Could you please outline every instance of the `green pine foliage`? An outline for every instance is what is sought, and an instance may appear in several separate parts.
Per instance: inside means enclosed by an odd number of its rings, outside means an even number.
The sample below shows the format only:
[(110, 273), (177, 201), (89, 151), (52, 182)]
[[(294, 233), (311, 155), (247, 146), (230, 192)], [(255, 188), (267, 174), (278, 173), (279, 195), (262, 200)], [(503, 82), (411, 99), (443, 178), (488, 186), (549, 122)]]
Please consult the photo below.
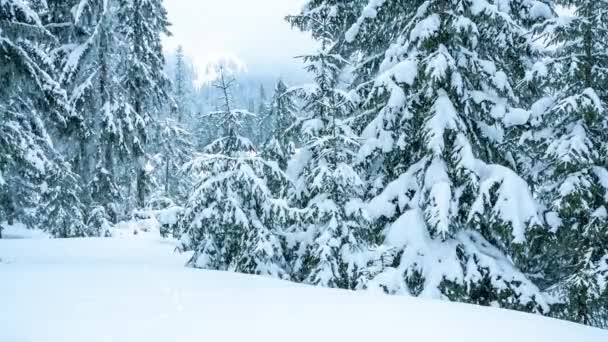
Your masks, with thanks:
[(196, 185), (186, 204), (185, 212), (179, 224), (184, 233), (182, 241), (183, 249), (196, 252), (188, 264), (194, 267), (219, 270), (230, 270), (247, 273), (265, 275), (286, 279), (290, 277), (289, 266), (285, 258), (282, 230), (295, 215), (282, 199), (276, 199), (267, 185), (266, 179), (273, 177), (284, 177), (283, 172), (276, 167), (276, 163), (268, 163), (258, 155), (252, 141), (240, 135), (244, 117), (254, 115), (246, 111), (234, 108), (231, 93), (235, 81), (221, 66), (216, 86), (222, 95), (222, 110), (211, 114), (219, 119), (223, 128), (222, 137), (208, 145), (201, 156), (194, 159), (188, 168), (197, 175)]
[(53, 145), (49, 131), (63, 131), (69, 128), (71, 121), (67, 113), (66, 93), (58, 82), (53, 78), (55, 70), (48, 56), (50, 52), (48, 47), (53, 45), (56, 41), (52, 33), (45, 28), (38, 14), (25, 2), (14, 0), (0, 2), (0, 75), (2, 83), (0, 94), (0, 221), (20, 221), (32, 226), (38, 226), (47, 220), (44, 216), (30, 216), (40, 206), (54, 206), (53, 212), (62, 214), (57, 220), (61, 221), (61, 227), (43, 227), (48, 230), (57, 229), (67, 229), (59, 236), (77, 234), (82, 225), (79, 200), (77, 191), (68, 193), (56, 191), (49, 197), (44, 196), (57, 188), (48, 188), (49, 185), (58, 186), (67, 181), (77, 190), (77, 184), (71, 184), (75, 180), (69, 177), (69, 170), (62, 161), (62, 157)]
[[(0, 141), (0, 175), (1, 221), (21, 221), (31, 227), (39, 227), (58, 237), (105, 235), (111, 225), (122, 218), (134, 193), (128, 164), (135, 161), (145, 166), (141, 158), (148, 147), (146, 121), (166, 102), (164, 90), (167, 84), (163, 74), (164, 63), (159, 35), (167, 32), (166, 14), (160, 1), (69, 0), (25, 1), (2, 1), (0, 8), (0, 54), (3, 86), (0, 92)], [(134, 108), (145, 108), (146, 112), (141, 115)], [(149, 185), (143, 184), (139, 189), (148, 191)], [(118, 78), (116, 74), (128, 74), (127, 78)], [(139, 44), (136, 49), (130, 49), (135, 41)], [(140, 173), (141, 178), (149, 178), (147, 173)], [(135, 96), (142, 101), (131, 101)], [(140, 93), (135, 94), (138, 85)]]
[(583, 1), (556, 1), (560, 5), (574, 6), (575, 12), (570, 16), (553, 21), (546, 25), (545, 33), (548, 40), (559, 48), (536, 66), (535, 71), (548, 96), (540, 101), (546, 109), (540, 113), (534, 133), (529, 138), (540, 146), (539, 158), (542, 168), (539, 178), (540, 193), (547, 206), (547, 220), (552, 229), (552, 243), (546, 258), (550, 256), (547, 274), (551, 292), (560, 300), (554, 311), (554, 315), (581, 323), (603, 327), (608, 325), (608, 173), (608, 135), (607, 94), (606, 89), (608, 60), (604, 41), (608, 28), (604, 15), (608, 12), (608, 5), (601, 2)]
[[(515, 169), (510, 151), (505, 151), (505, 131), (508, 126), (526, 123), (528, 115), (516, 95), (515, 86), (525, 73), (517, 67), (531, 64), (533, 51), (525, 25), (552, 13), (541, 2), (514, 1), (507, 7), (484, 2), (455, 1), (414, 1), (406, 3), (395, 1), (310, 1), (304, 9), (310, 13), (327, 13), (335, 36), (331, 45), (335, 55), (352, 60), (350, 92), (344, 91), (362, 107), (361, 114), (350, 120), (362, 129), (363, 144), (357, 154), (369, 200), (365, 207), (382, 233), (371, 241), (383, 241), (377, 248), (379, 261), (373, 263), (360, 287), (379, 288), (390, 293), (404, 293), (542, 312), (548, 308), (541, 292), (519, 267), (526, 264), (530, 254), (525, 238), (541, 226), (540, 209), (529, 187)], [(305, 18), (296, 21), (323, 45), (323, 20), (307, 26)], [(337, 68), (336, 75), (344, 70), (342, 66)]]
[(158, 144), (157, 167), (156, 177), (162, 186), (164, 196), (170, 199), (175, 203), (183, 203), (187, 196), (187, 193), (192, 185), (189, 178), (182, 173), (182, 167), (191, 157), (193, 153), (193, 145), (191, 135), (183, 125), (173, 119), (167, 119), (157, 122), (158, 132), (155, 144)]
[(292, 201), (307, 212), (306, 219), (295, 227), (296, 233), (308, 236), (298, 244), (294, 270), (296, 278), (308, 283), (322, 286), (353, 289), (357, 287), (357, 280), (364, 267), (370, 226), (362, 210), (363, 183), (353, 167), (353, 161), (358, 145), (358, 140), (348, 122), (353, 112), (353, 102), (339, 87), (339, 75), (346, 62), (338, 53), (335, 42), (340, 28), (333, 22), (331, 7), (323, 6), (318, 8), (305, 7), (301, 14), (287, 18), (290, 23), (301, 30), (310, 31), (320, 44), (320, 49), (314, 54), (303, 57), (307, 69), (314, 77), (314, 84), (299, 90), (301, 99), (304, 103), (300, 133), (302, 144), (300, 154), (301, 170), (296, 176), (295, 187), (291, 193)]
[(161, 0), (117, 0), (117, 29), (121, 36), (124, 57), (121, 61), (120, 70), (125, 73), (121, 83), (122, 87), (126, 93), (126, 101), (125, 116), (133, 120), (128, 139), (129, 151), (134, 159), (136, 168), (135, 201), (137, 206), (141, 208), (145, 207), (146, 197), (149, 193), (149, 173), (146, 167), (149, 163), (147, 152), (148, 139), (150, 135), (149, 128), (151, 121), (157, 118), (167, 97), (168, 80), (164, 72), (164, 56), (162, 52), (161, 34), (169, 34), (167, 16)]
[[(297, 107), (293, 98), (295, 94), (288, 92), (288, 88), (283, 82), (279, 80), (275, 88), (275, 93), (272, 99), (266, 121), (269, 123), (267, 129), (271, 134), (270, 138), (264, 143), (261, 149), (263, 158), (269, 161), (276, 162), (278, 168), (286, 173), (288, 167), (288, 163), (295, 154), (297, 143), (297, 127), (298, 123), (297, 112)], [(276, 193), (286, 195), (290, 187), (289, 182), (280, 181), (269, 179), (269, 187)]]
[(43, 186), (40, 198), (42, 203), (37, 214), (40, 219), (39, 227), (44, 227), (47, 232), (52, 236), (58, 238), (67, 238), (93, 236), (99, 236), (99, 233), (94, 226), (86, 226), (84, 218), (84, 208), (81, 202), (82, 191), (78, 186), (77, 176), (69, 171), (69, 167), (65, 166), (61, 168), (55, 168), (48, 171), (50, 175)]

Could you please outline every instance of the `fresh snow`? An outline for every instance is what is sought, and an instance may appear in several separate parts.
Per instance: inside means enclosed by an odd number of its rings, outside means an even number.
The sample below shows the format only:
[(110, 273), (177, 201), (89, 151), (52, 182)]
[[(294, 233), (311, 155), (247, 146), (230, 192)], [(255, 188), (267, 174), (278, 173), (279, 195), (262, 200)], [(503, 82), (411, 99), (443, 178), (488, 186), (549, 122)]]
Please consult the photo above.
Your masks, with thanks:
[(366, 19), (374, 19), (377, 15), (377, 9), (381, 7), (384, 4), (385, 0), (370, 0), (363, 10), (361, 16), (357, 21), (345, 34), (346, 41), (350, 43), (354, 41), (360, 30), (361, 26)]
[(507, 128), (508, 127), (517, 126), (526, 124), (529, 120), (531, 116), (531, 112), (523, 109), (517, 108), (512, 108), (506, 113), (503, 119), (503, 122)]
[(603, 342), (608, 340), (608, 332), (539, 316), (470, 305), (369, 293), (316, 288), (261, 277), (191, 269), (183, 266), (190, 256), (174, 253), (175, 243), (150, 236), (146, 238), (83, 239), (59, 240), (37, 239), (0, 239), (0, 342), (93, 342), (174, 341), (178, 342), (223, 341), (391, 341), (403, 339), (417, 341), (486, 342), (568, 342), (572, 341)]
[[(2, 238), (5, 239), (50, 239), (49, 235), (39, 230), (30, 230), (26, 228), (24, 224), (20, 223), (16, 223), (13, 225), (9, 225), (5, 222), (0, 224), (0, 229), (2, 232)], [(2, 254), (0, 249), (0, 255)]]
[[(26, 1), (20, 0), (14, 0), (9, 2), (8, 0), (0, 0), (0, 7), (6, 6), (8, 9), (16, 12), (15, 9), (19, 11), (18, 14), (25, 16), (25, 20), (33, 23), (37, 25), (41, 25), (40, 19), (37, 13), (33, 11), (30, 5)], [(8, 7), (12, 6), (13, 8)]]
[(417, 23), (410, 33), (410, 41), (422, 41), (427, 39), (433, 36), (440, 28), (441, 22), (439, 15), (435, 13)]

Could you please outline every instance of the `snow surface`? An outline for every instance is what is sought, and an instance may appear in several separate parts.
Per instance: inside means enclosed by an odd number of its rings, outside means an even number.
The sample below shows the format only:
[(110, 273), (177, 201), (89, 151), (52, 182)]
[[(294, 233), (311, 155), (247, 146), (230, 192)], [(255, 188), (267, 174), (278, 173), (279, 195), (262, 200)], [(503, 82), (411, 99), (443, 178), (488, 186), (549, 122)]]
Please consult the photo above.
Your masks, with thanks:
[(150, 237), (146, 238), (82, 239), (65, 240), (29, 239), (0, 240), (0, 342), (43, 342), (174, 341), (178, 342), (223, 341), (389, 341), (512, 342), (569, 342), (573, 341), (608, 342), (608, 332), (533, 315), (469, 305), (368, 293), (315, 288), (261, 277), (190, 269), (182, 267), (190, 255), (174, 254), (175, 242)]
[(49, 235), (39, 230), (30, 230), (26, 228), (24, 224), (20, 223), (16, 223), (13, 225), (9, 225), (5, 222), (0, 224), (0, 228), (2, 231), (2, 238), (5, 239), (49, 239), (50, 237)]

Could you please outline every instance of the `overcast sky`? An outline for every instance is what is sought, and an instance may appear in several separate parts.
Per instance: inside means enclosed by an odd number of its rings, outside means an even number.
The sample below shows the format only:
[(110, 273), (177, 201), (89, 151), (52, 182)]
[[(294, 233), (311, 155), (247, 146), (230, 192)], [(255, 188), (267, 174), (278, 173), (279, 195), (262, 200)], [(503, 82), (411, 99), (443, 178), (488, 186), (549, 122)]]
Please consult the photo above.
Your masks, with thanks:
[(192, 57), (197, 67), (202, 69), (211, 60), (223, 55), (236, 56), (245, 62), (250, 72), (257, 73), (271, 73), (281, 75), (293, 69), (300, 70), (302, 65), (292, 57), (309, 52), (312, 44), (306, 35), (292, 29), (283, 19), (287, 14), (296, 13), (301, 6), (303, 0), (164, 0), (169, 14), (173, 36), (165, 41), (165, 48), (171, 50), (181, 44), (188, 55)]

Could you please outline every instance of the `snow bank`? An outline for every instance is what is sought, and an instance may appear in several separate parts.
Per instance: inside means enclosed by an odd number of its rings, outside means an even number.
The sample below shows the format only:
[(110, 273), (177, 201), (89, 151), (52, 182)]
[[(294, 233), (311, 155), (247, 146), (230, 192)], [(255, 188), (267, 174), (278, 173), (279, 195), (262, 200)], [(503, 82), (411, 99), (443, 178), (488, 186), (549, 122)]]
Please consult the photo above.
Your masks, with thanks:
[[(110, 266), (115, 265), (145, 265), (159, 267), (170, 266), (180, 270), (188, 259), (188, 255), (175, 254), (176, 241), (160, 239), (157, 234), (156, 239), (111, 238), (81, 239), (36, 239), (0, 240), (0, 279), (4, 280), (2, 266), (9, 265), (18, 265), (25, 273), (30, 265), (42, 265), (50, 271), (52, 269), (72, 266), (92, 268), (102, 265)], [(2, 295), (6, 292), (0, 292), (0, 303), (2, 303)], [(0, 328), (3, 322), (0, 318)]]
[(532, 342), (608, 342), (608, 332), (537, 316), (502, 310), (446, 302), (308, 287), (280, 281), (252, 276), (188, 269), (182, 266), (188, 256), (172, 254), (174, 246), (168, 242), (143, 239), (78, 239), (74, 240), (0, 240), (0, 342), (122, 342), (144, 341), (148, 342), (255, 341), (307, 341), (369, 341)]
[(9, 226), (6, 222), (4, 223), (0, 223), (0, 228), (2, 231), (2, 238), (5, 239), (48, 239), (50, 238), (48, 234), (40, 230), (36, 229), (28, 229), (24, 224), (16, 222), (15, 224)]
[(117, 223), (110, 232), (113, 237), (126, 238), (136, 237), (150, 239), (158, 239), (163, 228), (171, 227), (176, 225), (183, 210), (181, 207), (174, 206), (165, 209), (157, 210), (149, 210), (135, 211), (133, 219)]

